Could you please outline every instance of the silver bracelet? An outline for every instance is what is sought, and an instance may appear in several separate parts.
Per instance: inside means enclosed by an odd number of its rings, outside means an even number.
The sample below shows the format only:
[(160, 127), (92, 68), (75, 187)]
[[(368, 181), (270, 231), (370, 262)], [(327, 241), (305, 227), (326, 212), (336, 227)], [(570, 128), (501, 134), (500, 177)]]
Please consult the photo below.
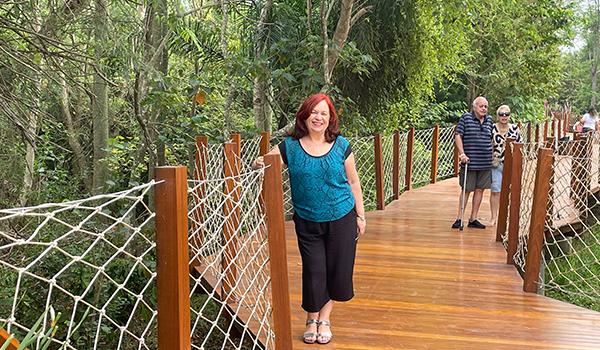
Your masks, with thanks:
[(357, 215), (357, 218), (361, 219), (362, 221), (366, 221), (366, 219), (364, 215)]

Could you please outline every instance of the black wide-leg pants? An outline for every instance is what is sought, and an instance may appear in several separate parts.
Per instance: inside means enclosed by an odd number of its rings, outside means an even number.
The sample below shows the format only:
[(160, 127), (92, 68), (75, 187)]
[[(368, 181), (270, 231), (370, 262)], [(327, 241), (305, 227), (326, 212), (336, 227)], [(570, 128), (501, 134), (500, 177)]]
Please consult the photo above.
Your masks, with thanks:
[(314, 222), (303, 219), (295, 213), (293, 217), (302, 261), (302, 308), (308, 312), (319, 312), (324, 305), (330, 300), (339, 301), (347, 301), (353, 298), (354, 294), (353, 287), (353, 270), (356, 252), (357, 222), (356, 210), (352, 209), (349, 213), (340, 219), (328, 222)]

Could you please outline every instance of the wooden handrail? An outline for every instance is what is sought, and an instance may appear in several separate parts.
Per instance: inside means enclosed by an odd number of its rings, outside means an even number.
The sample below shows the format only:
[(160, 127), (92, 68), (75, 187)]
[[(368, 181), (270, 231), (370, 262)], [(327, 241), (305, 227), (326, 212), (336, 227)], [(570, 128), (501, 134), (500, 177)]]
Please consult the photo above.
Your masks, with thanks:
[(270, 133), (268, 132), (262, 132), (260, 133), (261, 137), (259, 151), (259, 156), (262, 156), (266, 154), (270, 151)]
[(544, 234), (546, 218), (546, 207), (550, 185), (548, 180), (551, 174), (553, 159), (551, 149), (540, 148), (538, 151), (538, 156), (531, 214), (531, 219), (529, 237), (527, 245), (527, 252), (524, 278), (523, 291), (528, 292), (537, 293), (538, 289), (539, 275), (541, 261), (541, 257), (544, 240)]
[(415, 128), (411, 127), (408, 132), (407, 141), (406, 167), (405, 180), (405, 191), (409, 191), (411, 189), (412, 181), (413, 157), (414, 147), (414, 142)]
[(275, 339), (275, 349), (280, 350), (292, 350), (291, 314), (289, 286), (287, 264), (287, 254), (285, 234), (285, 222), (281, 168), (281, 159), (279, 155), (266, 155), (264, 161), (266, 167), (262, 194), (265, 200), (270, 262), (271, 285), (273, 305), (273, 315)]
[(433, 130), (432, 139), (431, 165), (430, 183), (436, 183), (437, 179), (438, 162), (439, 146), (439, 134), (440, 130), (439, 125), (435, 125)]
[(522, 159), (523, 159), (522, 154), (523, 143), (513, 143), (512, 162), (512, 169), (511, 173), (505, 173), (511, 177), (510, 201), (509, 214), (508, 239), (507, 250), (507, 264), (515, 265), (514, 256), (517, 250), (518, 242), (519, 223), (521, 196), (521, 185), (523, 168)]
[(157, 167), (155, 181), (164, 181), (155, 185), (155, 203), (156, 247), (157, 263), (156, 268), (157, 300), (158, 350), (189, 350), (191, 346), (190, 329), (189, 266), (188, 229), (187, 172), (186, 167)]
[(383, 173), (383, 159), (382, 140), (382, 136), (380, 133), (376, 133), (374, 139), (375, 165), (376, 194), (377, 206), (377, 210), (384, 210), (385, 208), (384, 178)]
[(501, 189), (499, 205), (498, 220), (496, 232), (496, 242), (502, 242), (502, 236), (506, 233), (508, 214), (509, 195), (512, 169), (512, 151), (511, 144), (516, 140), (513, 138), (507, 138), (506, 143), (504, 163), (503, 173), (506, 176), (502, 176)]
[(393, 184), (392, 183), (393, 189), (392, 188), (393, 195), (393, 199), (396, 200), (399, 198), (399, 178), (400, 174), (399, 172), (400, 142), (400, 133), (398, 129), (393, 132), (393, 168), (392, 172)]
[(239, 225), (240, 211), (238, 204), (239, 200), (239, 186), (235, 185), (238, 180), (239, 170), (236, 154), (238, 154), (238, 144), (234, 143), (224, 143), (224, 176), (226, 179), (224, 185), (224, 194), (225, 200), (223, 204), (223, 214), (226, 221), (223, 226), (223, 237), (225, 246), (222, 263), (222, 267), (225, 274), (223, 282), (223, 300), (228, 301), (230, 297), (230, 293), (234, 286), (237, 276), (237, 270), (233, 261), (236, 254), (237, 249), (236, 230)]

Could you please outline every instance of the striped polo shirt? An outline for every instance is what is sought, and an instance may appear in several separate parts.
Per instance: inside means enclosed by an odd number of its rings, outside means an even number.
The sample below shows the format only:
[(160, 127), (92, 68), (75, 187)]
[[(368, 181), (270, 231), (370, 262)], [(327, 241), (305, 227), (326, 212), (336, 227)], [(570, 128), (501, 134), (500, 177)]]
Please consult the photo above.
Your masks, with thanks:
[[(463, 114), (459, 120), (455, 133), (462, 136), (463, 148), (465, 153), (470, 159), (468, 170), (490, 170), (492, 163), (492, 135), (493, 121), (491, 116), (486, 114), (482, 123), (476, 117), (474, 112)], [(461, 162), (461, 167), (464, 166)]]

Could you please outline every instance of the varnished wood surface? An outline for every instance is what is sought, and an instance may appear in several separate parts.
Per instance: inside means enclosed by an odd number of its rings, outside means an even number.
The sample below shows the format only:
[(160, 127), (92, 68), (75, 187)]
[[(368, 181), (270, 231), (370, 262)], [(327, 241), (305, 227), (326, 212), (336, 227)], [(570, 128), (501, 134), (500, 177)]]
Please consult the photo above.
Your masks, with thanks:
[[(501, 243), (495, 242), (495, 230), (491, 228), (481, 230), (465, 227), (464, 231), (450, 228), (456, 217), (460, 189), (456, 177), (404, 193), (383, 211), (367, 213), (367, 231), (359, 242), (354, 276), (355, 298), (347, 303), (336, 303), (331, 317), (333, 338), (329, 345), (309, 345), (302, 343), (301, 335), (304, 330), (305, 313), (301, 308), (301, 265), (292, 221), (286, 223), (294, 349), (500, 349), (600, 349), (600, 313), (591, 311), (535, 294), (523, 293), (522, 280), (514, 268), (506, 264), (506, 255)], [(488, 191), (486, 192), (479, 216), (483, 219), (489, 218)]]

